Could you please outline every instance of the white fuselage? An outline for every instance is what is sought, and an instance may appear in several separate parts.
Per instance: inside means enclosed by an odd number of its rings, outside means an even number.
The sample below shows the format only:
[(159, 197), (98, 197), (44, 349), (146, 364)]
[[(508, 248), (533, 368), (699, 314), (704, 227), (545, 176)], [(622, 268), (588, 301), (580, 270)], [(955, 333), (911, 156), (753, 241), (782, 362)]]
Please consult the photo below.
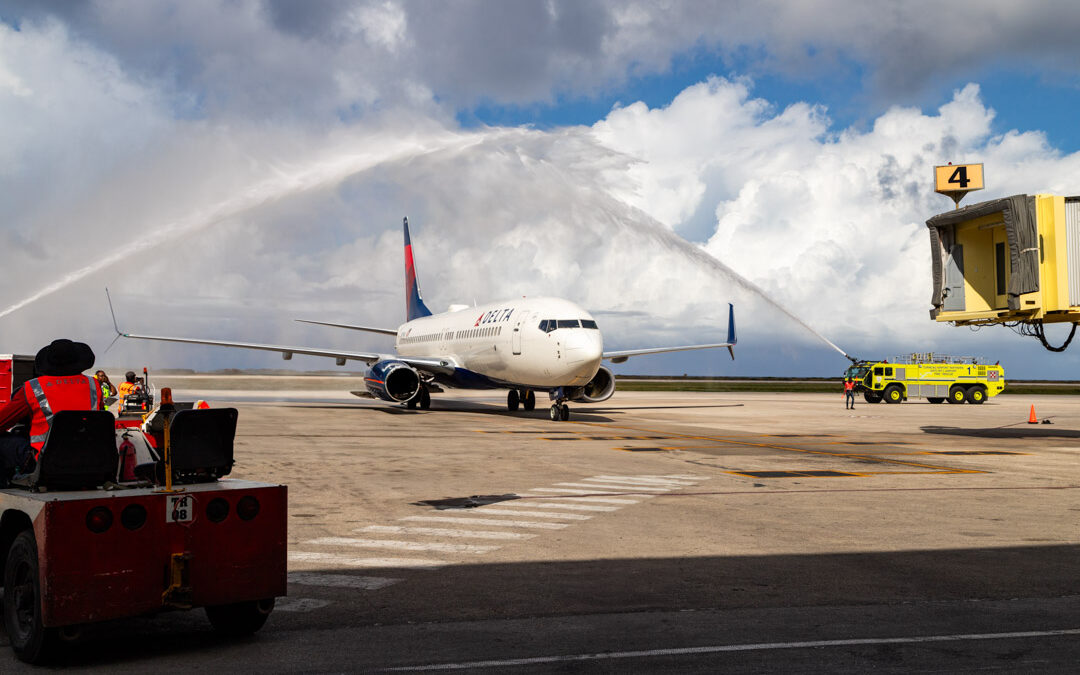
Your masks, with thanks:
[(502, 384), (539, 389), (583, 386), (595, 376), (599, 368), (603, 351), (602, 336), (591, 315), (571, 302), (555, 298), (522, 298), (460, 309), (413, 320), (399, 326), (396, 341), (396, 352), (404, 357), (436, 357), (449, 360), (458, 367)]

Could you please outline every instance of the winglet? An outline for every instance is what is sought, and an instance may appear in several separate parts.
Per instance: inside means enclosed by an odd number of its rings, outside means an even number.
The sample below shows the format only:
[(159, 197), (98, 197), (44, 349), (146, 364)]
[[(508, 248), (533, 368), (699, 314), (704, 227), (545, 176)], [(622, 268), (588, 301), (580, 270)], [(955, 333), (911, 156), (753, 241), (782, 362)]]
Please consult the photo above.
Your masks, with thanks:
[(105, 290), (110, 311), (116, 335), (102, 354), (103, 357), (115, 344), (120, 337), (124, 337), (118, 326), (118, 323), (116, 318), (108, 288), (106, 286)]
[(417, 279), (411, 244), (411, 240), (408, 221), (406, 216), (403, 220), (406, 281), (406, 297), (407, 321), (426, 316), (431, 316), (432, 312), (424, 304)]
[(727, 347), (731, 356), (732, 360), (734, 360), (734, 353), (733, 348), (737, 341), (733, 304), (729, 303), (729, 321), (727, 341), (731, 344)]

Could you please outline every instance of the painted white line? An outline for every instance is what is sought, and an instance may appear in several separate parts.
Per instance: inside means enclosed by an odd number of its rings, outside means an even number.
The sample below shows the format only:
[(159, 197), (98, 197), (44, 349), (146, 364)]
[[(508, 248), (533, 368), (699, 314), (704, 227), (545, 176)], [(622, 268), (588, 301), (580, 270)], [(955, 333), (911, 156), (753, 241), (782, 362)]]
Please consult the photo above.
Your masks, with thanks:
[(297, 562), (330, 563), (348, 567), (409, 569), (410, 568), (436, 568), (446, 566), (446, 561), (406, 558), (382, 558), (349, 556), (335, 553), (318, 552), (292, 551), (288, 553), (289, 561)]
[(609, 484), (605, 484), (585, 482), (562, 482), (554, 484), (557, 486), (580, 487), (594, 487), (608, 490), (615, 489), (629, 491), (664, 492), (670, 491), (673, 487), (658, 487), (654, 485)]
[(697, 481), (710, 479), (712, 477), (692, 474), (675, 474), (673, 475), (649, 475), (643, 477), (665, 478), (689, 480), (693, 480)]
[(416, 551), (432, 551), (450, 553), (486, 553), (498, 549), (498, 546), (487, 546), (463, 544), (454, 544), (435, 542), (424, 543), (407, 541), (391, 540), (364, 539), (340, 537), (322, 537), (306, 541), (307, 544), (320, 545), (328, 545), (386, 549)]
[[(613, 492), (597, 490), (585, 490), (565, 488), (533, 488), (530, 492), (541, 492), (572, 495), (617, 495), (626, 494), (623, 492)], [(655, 495), (647, 494), (639, 494), (634, 495), (635, 499), (640, 499), (651, 498)], [(519, 495), (522, 496), (532, 496), (530, 495)]]
[(514, 508), (548, 508), (581, 511), (609, 512), (619, 510), (620, 507), (612, 506), (605, 506), (581, 504), (570, 504), (550, 502), (535, 502), (520, 500), (514, 500), (513, 505)]
[(1060, 630), (978, 634), (967, 634), (886, 638), (849, 639), (711, 646), (568, 655), (456, 663), (434, 664), (415, 666), (387, 668), (383, 671), (422, 671), (455, 670), (603, 660), (616, 659), (722, 653), (729, 652), (758, 651), (872, 645), (933, 643), (940, 642), (1015, 639), (1046, 637), (1069, 635), (1080, 635), (1080, 628)]
[(652, 485), (675, 486), (690, 486), (695, 485), (697, 481), (692, 481), (646, 477), (624, 476), (599, 475), (590, 477), (586, 480), (594, 481), (626, 483), (638, 483)]
[[(558, 497), (560, 502), (578, 502), (625, 505), (640, 503), (638, 499), (594, 497), (566, 496)], [(520, 497), (524, 498), (528, 497), (554, 499), (555, 497), (551, 495), (521, 494)]]
[(486, 515), (494, 514), (499, 515), (522, 515), (532, 517), (565, 519), (570, 520), (586, 520), (593, 517), (590, 515), (585, 515), (566, 513), (548, 512), (495, 508), (484, 508), (479, 513)]
[(399, 534), (413, 534), (433, 536), (441, 536), (453, 538), (494, 539), (507, 540), (516, 540), (533, 538), (538, 536), (534, 534), (494, 531), (461, 530), (442, 528), (412, 527), (400, 526), (372, 525), (354, 530), (354, 532), (365, 532)]
[(330, 574), (310, 572), (290, 572), (288, 576), (288, 583), (312, 586), (343, 588), (350, 588), (366, 590), (377, 590), (394, 584), (403, 580), (396, 578), (373, 577), (336, 574)]
[(318, 599), (289, 597), (278, 597), (275, 602), (274, 610), (285, 612), (308, 612), (328, 606), (332, 601)]
[(487, 526), (506, 527), (517, 527), (529, 529), (560, 529), (570, 526), (566, 523), (557, 523), (503, 520), (475, 518), (464, 516), (408, 516), (399, 520), (426, 522), (435, 522), (474, 525), (478, 524)]

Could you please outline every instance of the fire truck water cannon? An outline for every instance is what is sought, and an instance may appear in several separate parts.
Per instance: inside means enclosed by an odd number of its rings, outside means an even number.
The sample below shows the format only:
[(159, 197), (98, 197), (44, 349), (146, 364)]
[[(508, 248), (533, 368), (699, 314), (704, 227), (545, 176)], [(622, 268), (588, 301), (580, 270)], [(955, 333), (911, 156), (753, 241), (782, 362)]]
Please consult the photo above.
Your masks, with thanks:
[[(1063, 351), (1071, 341), (1080, 318), (1080, 197), (1068, 197), (1049, 194), (1019, 195), (983, 202), (936, 215), (926, 221), (930, 237), (932, 269), (932, 292), (930, 317), (937, 321), (969, 326), (1004, 325), (1021, 334), (1036, 337), (1048, 350)], [(1072, 328), (1063, 344), (1055, 347), (1047, 342), (1043, 325), (1052, 323), (1072, 323)]]

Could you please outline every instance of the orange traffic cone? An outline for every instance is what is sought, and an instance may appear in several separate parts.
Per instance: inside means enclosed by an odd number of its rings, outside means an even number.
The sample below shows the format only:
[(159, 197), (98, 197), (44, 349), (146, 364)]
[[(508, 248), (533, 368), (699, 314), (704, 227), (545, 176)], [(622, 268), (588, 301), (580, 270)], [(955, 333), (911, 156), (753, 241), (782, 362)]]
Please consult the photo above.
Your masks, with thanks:
[(1034, 406), (1032, 403), (1028, 423), (1031, 424), (1039, 424), (1038, 419), (1036, 415)]

